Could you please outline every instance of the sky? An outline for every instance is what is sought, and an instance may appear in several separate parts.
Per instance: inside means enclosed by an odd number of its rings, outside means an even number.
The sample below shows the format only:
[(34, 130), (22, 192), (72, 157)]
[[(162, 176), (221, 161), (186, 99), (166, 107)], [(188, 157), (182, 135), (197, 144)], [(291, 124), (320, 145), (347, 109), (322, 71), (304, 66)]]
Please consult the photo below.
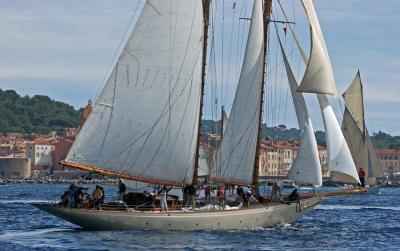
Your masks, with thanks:
[[(0, 0), (0, 89), (14, 89), (21, 95), (47, 95), (54, 99), (70, 103), (76, 108), (84, 106), (88, 99), (95, 99), (109, 70), (132, 17), (136, 17), (140, 11), (140, 4), (138, 0), (88, 0), (84, 1), (72, 0)], [(360, 69), (365, 92), (366, 122), (370, 132), (382, 131), (395, 135), (400, 135), (400, 28), (400, 2), (396, 0), (314, 0), (334, 70), (338, 92), (343, 93), (354, 77), (356, 70)], [(231, 53), (231, 62), (240, 62), (240, 58), (229, 48), (243, 48), (243, 45), (229, 43), (239, 37), (229, 25), (236, 23), (236, 29), (245, 26), (245, 20), (237, 21), (239, 17), (249, 17), (249, 12), (240, 11), (244, 1), (236, 1), (236, 8), (232, 8), (233, 1), (220, 0), (214, 8), (214, 16), (217, 22), (225, 15), (224, 36), (216, 37), (216, 47), (217, 54), (216, 71), (223, 80), (219, 101), (228, 106), (233, 98), (236, 78), (228, 76), (226, 63), (224, 73), (220, 73), (221, 62)], [(297, 128), (293, 109), (287, 96), (287, 89), (277, 77), (270, 77), (271, 82), (265, 91), (271, 95), (266, 106), (267, 121), (271, 124), (285, 123)], [(281, 0), (284, 6), (293, 7), (294, 11), (288, 11), (289, 19), (296, 22), (295, 26), (304, 47), (308, 50), (309, 37), (304, 16), (297, 0)], [(315, 96), (306, 94), (306, 99), (316, 128), (322, 131), (323, 125)], [(279, 73), (282, 69), (280, 54), (270, 53), (276, 60), (271, 62), (271, 72), (275, 63)], [(337, 100), (331, 99), (335, 112), (341, 121), (341, 109)], [(281, 14), (274, 6), (275, 19), (283, 19)], [(220, 55), (221, 44), (225, 44), (224, 57)], [(298, 64), (295, 53), (293, 53), (293, 67)], [(286, 47), (290, 54), (291, 43), (287, 42)], [(210, 111), (206, 112), (206, 117), (213, 117)], [(276, 41), (271, 38), (271, 50)], [(221, 26), (214, 28), (216, 32), (221, 31)], [(296, 71), (300, 72), (304, 67), (300, 66)], [(284, 25), (278, 25), (280, 30)], [(232, 71), (238, 68), (232, 66)], [(225, 3), (224, 9), (220, 6)]]

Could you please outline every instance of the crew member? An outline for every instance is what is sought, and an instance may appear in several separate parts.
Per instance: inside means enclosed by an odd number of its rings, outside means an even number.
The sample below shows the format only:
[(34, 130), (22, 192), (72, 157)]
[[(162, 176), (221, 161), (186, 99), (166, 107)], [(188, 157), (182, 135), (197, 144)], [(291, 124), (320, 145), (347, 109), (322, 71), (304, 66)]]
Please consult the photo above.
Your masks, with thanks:
[(359, 172), (360, 173), (358, 173), (362, 188), (363, 187), (365, 187), (365, 172), (362, 167), (361, 169), (360, 167)]

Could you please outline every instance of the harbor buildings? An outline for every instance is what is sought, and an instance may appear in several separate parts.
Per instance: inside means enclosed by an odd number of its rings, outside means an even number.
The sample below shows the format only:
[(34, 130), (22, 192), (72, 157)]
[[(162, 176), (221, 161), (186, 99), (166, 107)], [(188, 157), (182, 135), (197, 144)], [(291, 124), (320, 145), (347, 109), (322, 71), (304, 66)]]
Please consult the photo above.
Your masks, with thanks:
[(382, 167), (384, 172), (388, 177), (390, 179), (394, 178), (396, 175), (396, 177), (400, 177), (400, 149), (377, 149), (376, 152), (379, 161), (381, 166)]

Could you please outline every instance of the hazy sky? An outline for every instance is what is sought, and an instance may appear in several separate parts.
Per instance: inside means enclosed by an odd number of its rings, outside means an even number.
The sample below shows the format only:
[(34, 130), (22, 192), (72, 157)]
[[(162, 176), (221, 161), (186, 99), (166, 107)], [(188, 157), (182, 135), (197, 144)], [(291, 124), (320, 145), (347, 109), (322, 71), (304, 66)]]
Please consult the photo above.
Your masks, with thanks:
[[(0, 5), (0, 89), (15, 89), (21, 95), (45, 94), (57, 100), (68, 102), (77, 108), (84, 106), (89, 98), (94, 99), (97, 94), (133, 13), (137, 13), (138, 0), (88, 0), (84, 1), (72, 0), (1, 0)], [(365, 90), (366, 120), (370, 131), (381, 130), (393, 134), (400, 135), (400, 28), (400, 2), (396, 0), (314, 0), (334, 69), (339, 94), (343, 92), (352, 80), (357, 70), (360, 69)], [(311, 95), (306, 95), (317, 130), (323, 128), (315, 97)], [(237, 1), (236, 10), (232, 10), (232, 1), (225, 0), (226, 5), (224, 9), (226, 17), (236, 12), (237, 18), (242, 1)], [(296, 126), (292, 107), (287, 112), (288, 119), (276, 119), (275, 123), (286, 122), (291, 126)], [(302, 10), (298, 10), (296, 28), (302, 24)], [(338, 101), (332, 100), (339, 119), (341, 119)], [(308, 35), (305, 31), (305, 35), (300, 35), (302, 42), (307, 43)], [(281, 0), (287, 6), (292, 6), (292, 0)], [(229, 29), (225, 29), (225, 39), (229, 40)], [(299, 1), (293, 0), (296, 7)], [(279, 117), (282, 112), (275, 111)]]

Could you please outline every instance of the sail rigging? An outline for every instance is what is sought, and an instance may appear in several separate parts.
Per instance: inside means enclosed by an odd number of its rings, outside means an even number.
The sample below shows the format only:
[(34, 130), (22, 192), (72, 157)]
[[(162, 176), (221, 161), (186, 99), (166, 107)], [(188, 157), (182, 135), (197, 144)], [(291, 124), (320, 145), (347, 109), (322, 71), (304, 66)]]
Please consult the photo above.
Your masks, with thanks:
[(154, 183), (166, 182), (170, 184), (191, 184), (195, 157), (200, 108), (203, 44), (203, 9), (200, 1), (177, 1), (153, 0), (146, 2), (129, 38), (114, 68), (94, 106), (93, 110), (68, 154), (65, 164), (70, 166), (77, 165), (117, 175), (123, 175), (127, 178)]
[(220, 182), (236, 184), (252, 184), (253, 172), (254, 158), (257, 146), (259, 119), (260, 113), (263, 69), (264, 64), (263, 57), (264, 42), (262, 5), (260, 0), (254, 0), (251, 22), (240, 77), (230, 115), (225, 132), (216, 156), (216, 160), (213, 165), (210, 178)]
[(298, 86), (297, 82), (295, 78), (284, 50), (279, 35), (278, 39), (283, 58), (291, 93), (296, 113), (300, 132), (300, 147), (295, 160), (288, 174), (288, 178), (296, 182), (310, 184), (318, 186), (322, 186), (322, 174), (317, 143), (314, 135), (314, 131), (311, 120), (309, 116), (306, 104), (302, 93), (296, 91)]

